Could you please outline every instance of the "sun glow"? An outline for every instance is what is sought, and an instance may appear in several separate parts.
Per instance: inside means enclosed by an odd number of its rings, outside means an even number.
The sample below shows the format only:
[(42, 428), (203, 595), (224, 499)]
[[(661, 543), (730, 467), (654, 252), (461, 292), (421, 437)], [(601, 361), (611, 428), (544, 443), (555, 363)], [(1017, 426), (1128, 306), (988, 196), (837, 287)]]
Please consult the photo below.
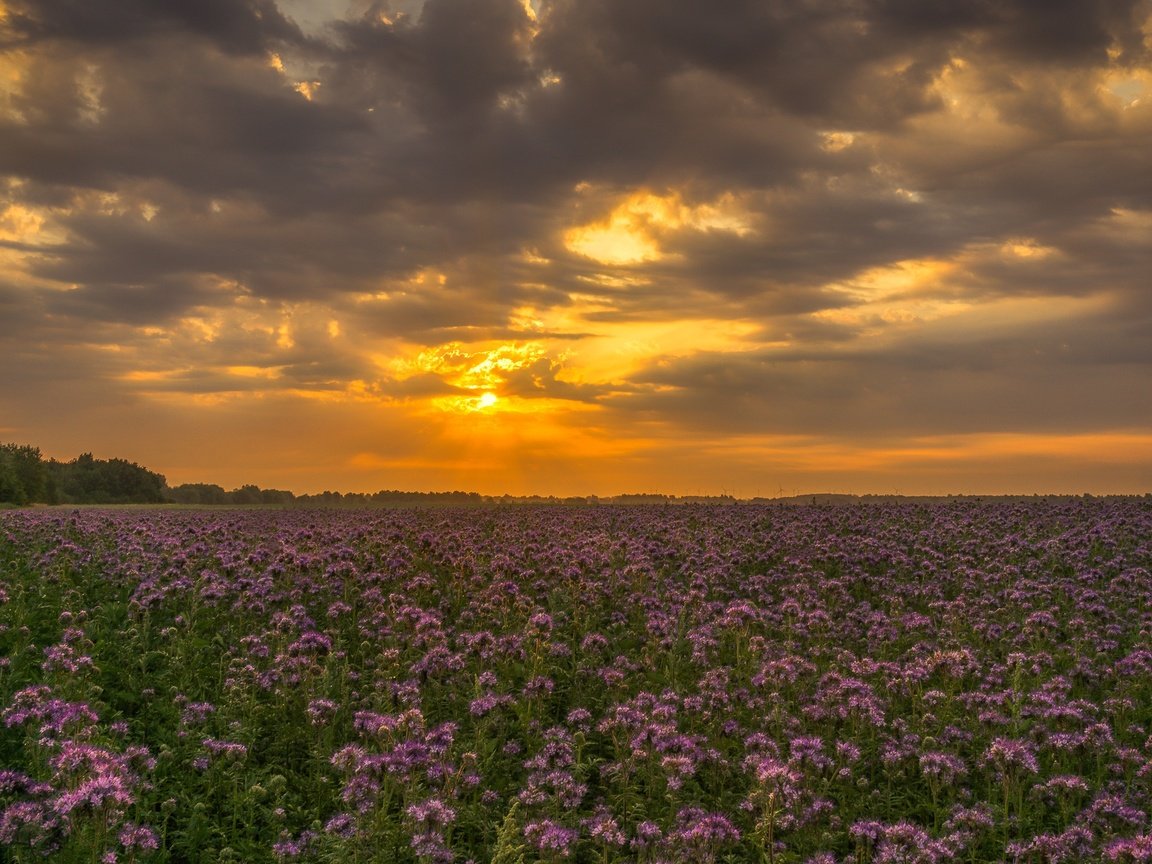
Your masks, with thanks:
[(0, 211), (0, 240), (24, 242), (36, 237), (40, 232), (45, 222), (45, 217), (33, 210), (19, 205), (10, 205)]
[[(752, 230), (735, 196), (728, 192), (709, 203), (688, 205), (678, 191), (663, 196), (642, 189), (627, 196), (603, 219), (569, 229), (564, 235), (564, 244), (571, 251), (606, 265), (630, 265), (659, 260), (666, 257), (661, 241), (678, 232), (692, 230), (700, 232), (717, 231), (744, 236)], [(578, 191), (587, 192), (590, 188), (580, 187)]]
[(459, 341), (428, 348), (411, 360), (401, 359), (393, 364), (402, 379), (421, 372), (438, 375), (452, 385), (472, 390), (489, 390), (502, 384), (510, 373), (529, 366), (547, 355), (544, 347), (536, 342), (501, 344), (488, 348), (470, 348)]
[(478, 395), (438, 397), (432, 400), (432, 404), (441, 411), (466, 414), (494, 413), (495, 406), (502, 401), (493, 392), (483, 392)]
[(444, 396), (427, 395), (428, 403), (439, 410), (465, 414), (530, 413), (553, 411), (564, 402), (562, 391), (571, 385), (557, 377), (564, 371), (565, 355), (548, 349), (542, 342), (466, 345), (458, 341), (426, 348), (412, 357), (378, 358), (377, 362), (399, 383), (421, 379), (441, 382), (440, 386), (458, 392)]
[(955, 262), (936, 259), (913, 259), (863, 271), (849, 282), (827, 286), (850, 301), (849, 305), (821, 310), (811, 314), (815, 320), (854, 327), (921, 323), (961, 313), (973, 307), (970, 302), (947, 296), (944, 289), (957, 267)]

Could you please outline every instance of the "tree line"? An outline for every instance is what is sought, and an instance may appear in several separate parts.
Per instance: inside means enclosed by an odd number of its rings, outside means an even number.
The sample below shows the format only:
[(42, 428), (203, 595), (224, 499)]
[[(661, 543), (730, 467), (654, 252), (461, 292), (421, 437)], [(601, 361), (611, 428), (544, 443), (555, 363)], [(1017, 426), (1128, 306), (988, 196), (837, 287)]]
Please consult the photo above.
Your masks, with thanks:
[(169, 487), (164, 476), (135, 463), (119, 458), (99, 459), (87, 452), (68, 462), (44, 458), (39, 447), (0, 442), (0, 504), (158, 504), (165, 503), (242, 505), (291, 503), (295, 497), (291, 492), (280, 490), (265, 490), (251, 484), (227, 492), (218, 485), (198, 483)]
[(44, 458), (38, 446), (0, 443), (0, 505), (59, 504), (173, 504), (199, 506), (293, 506), (327, 508), (485, 507), (526, 504), (594, 505), (598, 504), (635, 505), (708, 503), (713, 504), (734, 503), (736, 499), (729, 495), (680, 497), (660, 494), (630, 494), (607, 497), (486, 496), (473, 492), (423, 492), (384, 490), (373, 493), (345, 493), (329, 491), (297, 495), (288, 490), (264, 489), (250, 483), (231, 490), (209, 483), (188, 483), (169, 488), (165, 476), (122, 458), (98, 459), (87, 452), (68, 462)]
[(37, 446), (2, 443), (0, 447), (0, 502), (21, 505), (38, 503), (53, 504), (82, 504), (163, 503), (165, 499), (166, 482), (164, 477), (141, 466), (123, 459), (97, 459), (90, 453), (85, 453), (67, 463), (45, 458)]
[(97, 459), (89, 452), (67, 462), (44, 458), (39, 447), (0, 442), (0, 505), (61, 504), (172, 504), (207, 506), (295, 505), (321, 507), (343, 506), (350, 507), (395, 507), (428, 505), (451, 506), (478, 505), (482, 500), (478, 494), (461, 492), (426, 493), (385, 490), (372, 494), (329, 492), (298, 496), (288, 490), (264, 489), (250, 483), (231, 490), (209, 483), (188, 483), (170, 487), (163, 475), (124, 459)]

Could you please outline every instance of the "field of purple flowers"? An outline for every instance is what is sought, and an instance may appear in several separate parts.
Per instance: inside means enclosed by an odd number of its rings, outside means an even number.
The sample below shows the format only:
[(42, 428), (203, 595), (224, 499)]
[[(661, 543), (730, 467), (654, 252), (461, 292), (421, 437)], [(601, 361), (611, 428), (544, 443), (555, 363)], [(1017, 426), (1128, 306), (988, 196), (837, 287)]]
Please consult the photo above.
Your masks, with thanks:
[(1152, 504), (1132, 500), (846, 507), (508, 508), (460, 511), (297, 511), (29, 510), (0, 513), (0, 858), (18, 862), (492, 862), (770, 862), (774, 864), (937, 864), (960, 862), (1152, 862)]

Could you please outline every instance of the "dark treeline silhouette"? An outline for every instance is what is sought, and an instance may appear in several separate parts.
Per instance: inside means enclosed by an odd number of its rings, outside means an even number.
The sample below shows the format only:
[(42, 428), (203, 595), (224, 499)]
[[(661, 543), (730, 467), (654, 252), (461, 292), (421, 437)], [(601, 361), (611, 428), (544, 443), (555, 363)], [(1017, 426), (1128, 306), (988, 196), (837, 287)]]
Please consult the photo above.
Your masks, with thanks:
[(36, 446), (0, 443), (0, 504), (155, 504), (168, 503), (202, 505), (281, 505), (295, 502), (295, 496), (289, 491), (260, 488), (252, 484), (228, 491), (217, 485), (200, 483), (169, 487), (164, 476), (125, 459), (97, 459), (90, 453), (85, 453), (67, 463), (45, 458)]
[(463, 506), (478, 505), (488, 501), (477, 493), (455, 492), (410, 492), (386, 490), (370, 494), (330, 492), (297, 496), (288, 490), (264, 489), (250, 483), (229, 491), (216, 484), (192, 483), (169, 487), (164, 476), (124, 459), (98, 459), (87, 452), (67, 463), (45, 458), (36, 446), (0, 443), (0, 504), (174, 504), (200, 506), (271, 506), (356, 507)]
[(627, 504), (680, 503), (704, 502), (729, 503), (732, 496), (680, 498), (657, 494), (641, 494), (599, 498), (595, 496), (488, 496), (473, 492), (422, 492), (383, 490), (373, 493), (344, 493), (337, 491), (297, 495), (288, 490), (264, 489), (250, 483), (230, 491), (211, 483), (189, 483), (169, 487), (164, 476), (124, 459), (98, 459), (88, 452), (68, 462), (44, 459), (39, 448), (30, 445), (0, 444), (0, 505), (59, 504), (170, 504), (190, 506), (285, 506), (331, 508), (480, 507), (541, 504), (584, 505), (602, 503)]
[(366, 507), (398, 507), (421, 506), (466, 507), (488, 503), (487, 499), (479, 494), (459, 491), (445, 492), (413, 492), (394, 490), (382, 490), (374, 493), (346, 493), (327, 491), (315, 494), (304, 494), (295, 497), (295, 503), (304, 506), (339, 507), (359, 508)]
[(220, 485), (203, 483), (192, 483), (177, 486), (166, 490), (166, 499), (173, 503), (191, 505), (280, 505), (292, 503), (297, 499), (291, 491), (271, 489), (262, 489), (254, 485), (248, 484), (228, 492)]
[(85, 453), (69, 462), (60, 462), (54, 459), (44, 460), (39, 448), (30, 445), (0, 444), (0, 503), (23, 504), (94, 504), (161, 503), (165, 501), (166, 480), (163, 476), (124, 459), (95, 459), (91, 453)]

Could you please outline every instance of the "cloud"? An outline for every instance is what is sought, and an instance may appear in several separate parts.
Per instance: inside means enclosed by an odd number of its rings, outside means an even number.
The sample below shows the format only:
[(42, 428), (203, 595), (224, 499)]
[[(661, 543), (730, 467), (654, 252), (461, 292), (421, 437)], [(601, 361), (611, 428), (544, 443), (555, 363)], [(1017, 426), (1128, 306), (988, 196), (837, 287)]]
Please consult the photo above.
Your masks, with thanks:
[(2, 46), (21, 46), (60, 41), (92, 45), (119, 44), (174, 34), (201, 37), (219, 47), (240, 53), (256, 53), (264, 50), (271, 41), (302, 38), (299, 29), (285, 18), (272, 0), (206, 0), (193, 4), (157, 4), (141, 0), (120, 0), (116, 4), (99, 6), (78, 0), (6, 0), (6, 15)]
[(1092, 301), (1068, 301), (1065, 308), (1038, 308), (1041, 304), (1006, 301), (987, 309), (925, 323), (870, 321), (874, 331), (837, 344), (813, 345), (794, 350), (701, 353), (679, 358), (659, 358), (631, 379), (637, 393), (612, 405), (615, 410), (665, 418), (670, 423), (692, 426), (704, 434), (818, 435), (846, 440), (893, 439), (900, 437), (1007, 432), (1084, 433), (1099, 429), (1130, 430), (1146, 428), (1152, 396), (1144, 384), (1152, 354), (1140, 332), (1147, 325), (1125, 325), (1123, 308), (1104, 308)]
[[(492, 393), (484, 418), (545, 409), (605, 424), (599, 436), (689, 454), (694, 435), (827, 435), (874, 440), (907, 434), (1075, 434), (1148, 428), (1146, 339), (1152, 316), (1146, 284), (1152, 252), (1152, 5), (1146, 0), (963, 2), (956, 0), (738, 0), (721, 13), (703, 0), (442, 0), (347, 3), (347, 11), (309, 0), (94, 6), (62, 0), (5, 0), (0, 28), (0, 352), (0, 403), (30, 434), (41, 428), (53, 399), (85, 426), (101, 399), (131, 414), (150, 405), (255, 399), (279, 408), (325, 399), (394, 412), (394, 434), (457, 406), (475, 422), (475, 400)], [(517, 358), (482, 387), (453, 366), (396, 372), (411, 357), (453, 354), (476, 361)]]

